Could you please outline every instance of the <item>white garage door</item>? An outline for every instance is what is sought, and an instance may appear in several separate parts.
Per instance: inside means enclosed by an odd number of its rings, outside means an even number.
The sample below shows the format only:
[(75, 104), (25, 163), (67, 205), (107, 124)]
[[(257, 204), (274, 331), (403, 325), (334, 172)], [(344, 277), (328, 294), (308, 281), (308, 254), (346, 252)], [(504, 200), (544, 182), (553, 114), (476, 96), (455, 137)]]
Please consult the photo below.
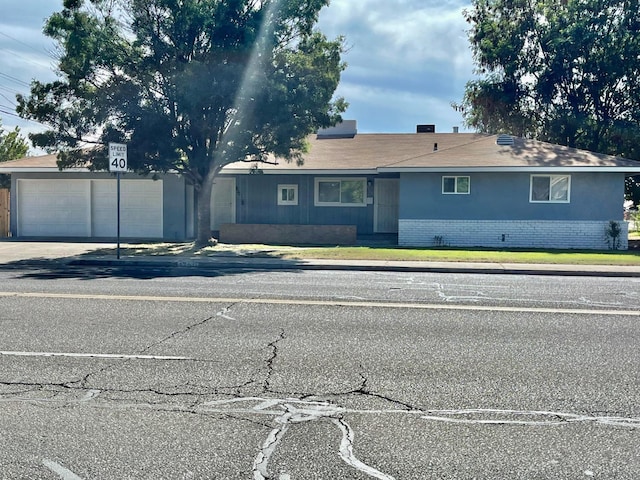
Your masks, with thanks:
[[(18, 180), (18, 236), (113, 237), (117, 236), (117, 180), (23, 180)], [(121, 236), (127, 238), (163, 238), (163, 188), (162, 181), (145, 180), (121, 180)]]
[[(132, 238), (163, 238), (163, 185), (161, 180), (121, 180), (121, 236)], [(113, 180), (93, 180), (92, 185), (92, 231), (94, 237), (115, 237), (117, 233), (117, 182)]]
[(18, 211), (18, 235), (23, 236), (56, 236), (85, 237), (90, 236), (90, 206), (88, 201), (91, 183), (87, 180), (18, 180), (17, 185)]

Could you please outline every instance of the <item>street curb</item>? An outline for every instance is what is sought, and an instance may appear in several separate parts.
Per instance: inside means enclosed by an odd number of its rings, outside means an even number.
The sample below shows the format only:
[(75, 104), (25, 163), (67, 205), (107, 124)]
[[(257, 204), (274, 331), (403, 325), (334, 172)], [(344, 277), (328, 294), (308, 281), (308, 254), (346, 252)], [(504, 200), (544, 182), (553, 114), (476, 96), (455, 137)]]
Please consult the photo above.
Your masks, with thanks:
[(583, 269), (541, 268), (532, 268), (523, 263), (523, 268), (505, 267), (469, 266), (457, 267), (453, 265), (443, 266), (430, 265), (426, 263), (422, 265), (403, 265), (398, 263), (381, 265), (337, 263), (314, 263), (313, 260), (307, 261), (285, 260), (272, 260), (251, 258), (234, 261), (222, 260), (208, 260), (204, 261), (191, 259), (179, 260), (163, 260), (157, 261), (122, 259), (72, 259), (64, 262), (65, 265), (74, 266), (130, 267), (145, 268), (168, 269), (219, 270), (256, 270), (267, 271), (271, 270), (286, 271), (304, 270), (329, 271), (365, 271), (394, 272), (481, 274), (531, 275), (544, 276), (566, 276), (640, 278), (640, 271), (617, 271), (593, 269), (589, 270)]

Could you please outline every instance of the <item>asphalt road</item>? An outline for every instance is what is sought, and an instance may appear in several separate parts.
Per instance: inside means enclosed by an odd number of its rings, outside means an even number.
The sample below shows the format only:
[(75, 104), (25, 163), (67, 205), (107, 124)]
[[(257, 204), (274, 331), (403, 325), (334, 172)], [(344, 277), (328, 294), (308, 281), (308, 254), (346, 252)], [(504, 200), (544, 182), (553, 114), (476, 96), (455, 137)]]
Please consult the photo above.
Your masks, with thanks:
[(0, 271), (0, 478), (39, 479), (354, 479), (637, 478), (640, 470), (640, 330), (639, 279), (327, 272), (195, 272), (184, 270), (61, 269)]

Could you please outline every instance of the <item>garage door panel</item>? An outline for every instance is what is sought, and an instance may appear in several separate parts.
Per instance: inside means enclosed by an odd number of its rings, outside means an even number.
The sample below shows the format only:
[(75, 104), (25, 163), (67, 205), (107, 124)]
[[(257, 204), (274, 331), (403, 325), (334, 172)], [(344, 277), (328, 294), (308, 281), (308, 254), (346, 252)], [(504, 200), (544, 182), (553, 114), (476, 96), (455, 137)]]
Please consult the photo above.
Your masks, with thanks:
[(90, 185), (89, 180), (31, 180), (21, 179), (17, 181), (18, 209), (18, 236), (55, 236), (86, 237), (90, 236), (90, 213), (89, 209)]
[(92, 235), (95, 237), (113, 237), (117, 235), (117, 186), (115, 180), (106, 180), (102, 181), (92, 181)]
[[(121, 213), (120, 217), (121, 236), (131, 238), (163, 238), (163, 185), (161, 180), (121, 180)], [(93, 237), (113, 237), (117, 235), (117, 182), (113, 180), (93, 180), (92, 185), (92, 223)]]

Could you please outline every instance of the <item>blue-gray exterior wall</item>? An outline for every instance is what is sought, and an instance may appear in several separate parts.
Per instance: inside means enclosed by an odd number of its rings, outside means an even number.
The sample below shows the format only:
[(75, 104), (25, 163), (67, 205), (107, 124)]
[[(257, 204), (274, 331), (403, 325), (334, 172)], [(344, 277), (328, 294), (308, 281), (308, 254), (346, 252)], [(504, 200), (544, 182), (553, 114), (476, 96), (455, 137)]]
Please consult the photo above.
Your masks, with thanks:
[[(163, 181), (163, 239), (168, 240), (188, 240), (187, 231), (186, 202), (187, 189), (184, 178), (177, 175), (165, 174), (157, 177)], [(20, 179), (88, 179), (94, 180), (103, 179), (115, 179), (114, 175), (104, 172), (89, 172), (75, 173), (71, 172), (27, 173), (11, 173), (12, 186), (11, 191), (11, 231), (15, 233), (18, 229), (17, 225), (18, 217), (17, 213), (18, 203), (16, 196), (17, 192), (16, 182)], [(131, 178), (142, 179), (146, 178), (152, 181), (151, 177), (144, 177), (133, 174), (125, 174), (120, 178), (124, 179)]]
[(624, 174), (618, 173), (577, 172), (571, 174), (570, 203), (530, 203), (530, 173), (493, 173), (456, 173), (451, 175), (470, 176), (470, 194), (442, 194), (442, 181), (443, 173), (407, 173), (401, 175), (399, 219), (472, 220), (550, 220), (595, 221), (622, 220), (622, 205), (624, 194)]
[[(373, 182), (374, 176), (360, 175), (278, 175), (256, 174), (254, 175), (240, 175), (236, 177), (237, 196), (236, 201), (236, 222), (247, 224), (294, 224), (317, 225), (356, 225), (358, 234), (373, 234), (373, 224), (374, 208), (372, 200), (367, 206), (352, 207), (327, 207), (314, 205), (315, 178), (332, 178), (367, 177), (367, 198), (373, 198)], [(279, 184), (298, 185), (298, 205), (277, 205), (277, 190)]]
[(188, 239), (187, 226), (187, 190), (184, 178), (177, 175), (161, 175), (163, 182), (163, 235), (165, 240), (172, 240), (179, 241)]

